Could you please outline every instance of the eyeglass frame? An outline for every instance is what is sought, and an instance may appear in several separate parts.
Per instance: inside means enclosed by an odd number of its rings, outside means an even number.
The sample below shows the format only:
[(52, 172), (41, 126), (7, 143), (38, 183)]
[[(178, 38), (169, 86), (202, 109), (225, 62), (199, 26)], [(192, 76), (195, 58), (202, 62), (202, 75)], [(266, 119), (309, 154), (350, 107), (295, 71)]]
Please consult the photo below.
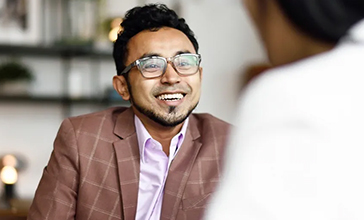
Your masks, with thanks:
[[(123, 72), (116, 74), (120, 76), (128, 73), (132, 68), (136, 66), (141, 74), (144, 78), (151, 79), (159, 77), (164, 75), (166, 71), (169, 62), (171, 64), (173, 68), (179, 75), (184, 76), (188, 76), (196, 74), (198, 72), (200, 65), (202, 59), (200, 54), (186, 53), (181, 53), (183, 54), (178, 54), (172, 57), (167, 58), (159, 56), (152, 56), (141, 58), (136, 60), (126, 67), (124, 68)], [(196, 71), (196, 72), (189, 74), (184, 74), (179, 72), (175, 66), (173, 62), (173, 60), (179, 57), (180, 56), (187, 55), (185, 54), (193, 55), (197, 57), (198, 59), (198, 67)], [(150, 77), (146, 77), (142, 72), (139, 64), (143, 61), (146, 60), (151, 59), (153, 58), (157, 58), (162, 59), (164, 60), (166, 64), (161, 74), (157, 76)]]

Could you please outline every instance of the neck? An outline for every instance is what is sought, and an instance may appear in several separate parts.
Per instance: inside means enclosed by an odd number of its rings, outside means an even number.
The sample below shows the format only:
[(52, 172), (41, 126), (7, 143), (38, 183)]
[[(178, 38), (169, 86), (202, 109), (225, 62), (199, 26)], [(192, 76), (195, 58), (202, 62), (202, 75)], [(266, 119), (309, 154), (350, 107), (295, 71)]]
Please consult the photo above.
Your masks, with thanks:
[(326, 42), (312, 38), (312, 37), (302, 33), (300, 35), (297, 30), (294, 34), (297, 34), (296, 39), (296, 45), (292, 51), (291, 58), (292, 56), (292, 61), (295, 61), (303, 59), (323, 53), (331, 50), (335, 45), (336, 44)]
[(143, 124), (146, 129), (153, 139), (159, 142), (162, 146), (163, 150), (166, 154), (168, 157), (169, 153), (169, 149), (170, 143), (173, 137), (180, 132), (184, 123), (184, 122), (175, 126), (172, 127), (164, 126), (152, 120), (148, 117), (141, 113), (135, 109), (134, 108), (134, 113), (136, 114)]
[(302, 58), (304, 58), (316, 55), (322, 53), (326, 52), (334, 48), (335, 45), (334, 44), (315, 40), (311, 38), (307, 42), (305, 47), (302, 43), (302, 49), (301, 47), (302, 53)]

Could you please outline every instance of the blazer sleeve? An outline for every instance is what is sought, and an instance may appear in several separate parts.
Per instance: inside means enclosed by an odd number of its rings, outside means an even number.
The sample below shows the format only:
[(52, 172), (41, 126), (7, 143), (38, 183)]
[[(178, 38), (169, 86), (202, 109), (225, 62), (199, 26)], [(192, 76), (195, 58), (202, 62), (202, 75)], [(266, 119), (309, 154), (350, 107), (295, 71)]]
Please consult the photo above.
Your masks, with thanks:
[(76, 201), (79, 181), (79, 171), (77, 143), (75, 131), (69, 119), (65, 119), (62, 123), (54, 143), (54, 148), (47, 166), (44, 169), (43, 174), (35, 194), (35, 196), (29, 211), (28, 220), (75, 220)]

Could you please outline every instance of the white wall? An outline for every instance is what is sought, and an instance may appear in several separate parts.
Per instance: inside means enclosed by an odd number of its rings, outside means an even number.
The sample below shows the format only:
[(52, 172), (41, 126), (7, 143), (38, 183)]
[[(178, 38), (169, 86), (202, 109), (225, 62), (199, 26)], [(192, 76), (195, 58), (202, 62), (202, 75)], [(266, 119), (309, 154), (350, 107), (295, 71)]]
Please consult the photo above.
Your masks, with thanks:
[[(200, 45), (200, 52), (203, 58), (202, 65), (204, 69), (203, 78), (202, 95), (201, 100), (196, 112), (209, 112), (231, 123), (234, 121), (234, 113), (236, 101), (241, 87), (241, 75), (243, 70), (248, 64), (264, 60), (262, 51), (251, 26), (239, 0), (182, 0), (181, 14), (186, 20), (196, 35)], [(62, 120), (61, 106), (57, 104), (48, 105), (16, 103), (17, 104), (0, 103), (0, 155), (7, 153), (20, 153), (27, 158), (28, 165), (27, 169), (21, 173), (17, 188), (20, 197), (32, 197), (42, 173), (44, 167), (48, 161), (55, 135)], [(55, 59), (23, 58), (23, 61), (31, 67), (37, 75), (37, 80), (34, 85), (32, 93), (37, 94), (59, 94), (63, 91), (60, 83), (61, 77), (60, 60)], [(131, 0), (127, 1), (113, 0), (108, 0), (107, 5), (110, 16), (117, 16), (118, 12), (123, 13), (129, 8), (141, 2), (152, 2), (154, 1)], [(85, 74), (85, 85), (82, 92), (89, 93), (95, 92), (90, 84), (90, 77), (88, 73), (89, 63), (82, 59), (73, 61), (73, 68)], [(113, 61), (104, 61), (101, 66), (101, 73), (100, 82), (103, 88), (111, 84), (111, 79), (115, 72)], [(86, 107), (75, 110), (74, 114), (92, 111), (95, 109)], [(159, 2), (172, 4), (173, 0)]]
[(228, 0), (203, 1), (190, 1), (182, 11), (192, 30), (194, 30), (200, 44), (200, 53), (202, 54), (203, 78), (202, 95), (200, 104), (196, 110), (199, 112), (209, 112), (231, 123), (234, 121), (234, 111), (237, 98), (241, 87), (242, 81), (241, 77), (245, 68), (252, 63), (263, 61), (263, 53), (259, 43), (247, 16), (241, 5), (240, 1)]

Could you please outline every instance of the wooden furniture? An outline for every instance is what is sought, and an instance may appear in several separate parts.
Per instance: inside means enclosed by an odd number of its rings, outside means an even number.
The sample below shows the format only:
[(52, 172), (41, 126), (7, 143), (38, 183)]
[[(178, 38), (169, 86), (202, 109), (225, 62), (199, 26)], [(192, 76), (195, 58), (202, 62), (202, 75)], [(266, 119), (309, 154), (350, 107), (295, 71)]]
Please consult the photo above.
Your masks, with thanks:
[(32, 199), (15, 199), (10, 202), (11, 208), (7, 209), (0, 209), (0, 219), (3, 220), (26, 220), (28, 212), (28, 210), (31, 204)]
[(17, 211), (5, 210), (0, 210), (0, 219), (3, 220), (26, 220), (27, 218), (27, 211), (20, 211), (22, 212)]

